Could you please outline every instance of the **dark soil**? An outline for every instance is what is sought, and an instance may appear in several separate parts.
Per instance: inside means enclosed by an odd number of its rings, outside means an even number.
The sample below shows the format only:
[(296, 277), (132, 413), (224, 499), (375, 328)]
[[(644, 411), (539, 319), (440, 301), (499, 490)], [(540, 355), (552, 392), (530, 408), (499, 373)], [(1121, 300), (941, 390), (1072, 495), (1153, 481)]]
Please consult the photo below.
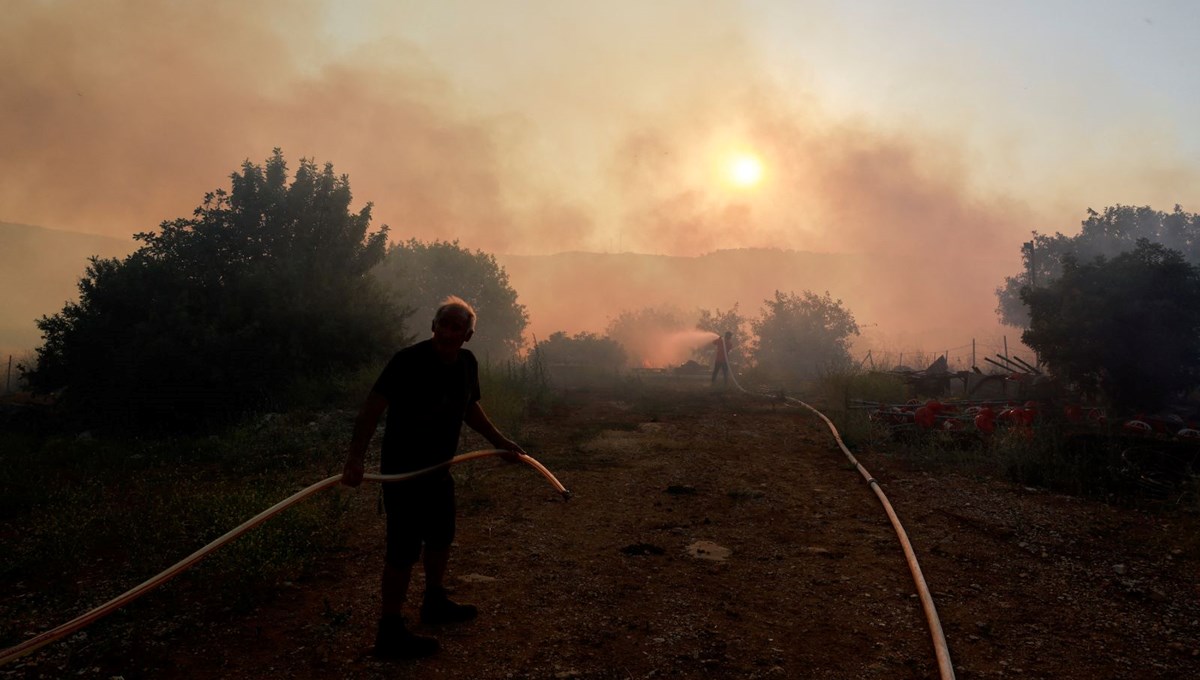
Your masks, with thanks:
[[(154, 604), (121, 613), (121, 625), (100, 625), (86, 637), (65, 640), (0, 670), (0, 677), (207, 678), (937, 678), (934, 646), (906, 561), (880, 503), (819, 420), (796, 407), (691, 383), (618, 391), (576, 390), (521, 432), (521, 443), (575, 494), (567, 503), (532, 469), (489, 459), (456, 467), (460, 495), (459, 537), (450, 572), (455, 598), (480, 606), (476, 622), (420, 631), (440, 638), (442, 652), (417, 662), (380, 662), (366, 654), (376, 624), (384, 526), (371, 485), (352, 493), (346, 548), (322, 557), (311, 578), (279, 585), (278, 596), (250, 611), (209, 607), (213, 594), (186, 585), (146, 599), (162, 598), (153, 617)], [(1130, 678), (1200, 678), (1200, 536), (1196, 517), (1180, 510), (1122, 508), (1010, 484), (1002, 479), (941, 472), (880, 452), (854, 451), (860, 462), (877, 478), (908, 532), (936, 605), (957, 677)], [(88, 654), (97, 636), (126, 635), (123, 656)], [(410, 599), (413, 616), (422, 583), (419, 568)], [(75, 613), (44, 612), (50, 627)]]

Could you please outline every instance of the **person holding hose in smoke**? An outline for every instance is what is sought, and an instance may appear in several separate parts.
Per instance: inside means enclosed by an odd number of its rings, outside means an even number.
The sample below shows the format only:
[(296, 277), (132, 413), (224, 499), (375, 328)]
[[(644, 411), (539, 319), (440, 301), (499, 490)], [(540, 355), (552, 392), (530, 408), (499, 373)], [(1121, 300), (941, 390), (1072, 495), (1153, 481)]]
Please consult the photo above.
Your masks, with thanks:
[[(432, 337), (397, 352), (383, 369), (357, 415), (342, 478), (344, 485), (357, 488), (363, 480), (365, 453), (382, 413), (387, 412), (381, 457), (381, 473), (396, 474), (415, 471), (449, 461), (456, 454), (463, 422), (486, 438), (494, 447), (510, 452), (504, 457), (512, 463), (525, 451), (496, 428), (481, 407), (477, 360), (472, 352), (461, 347), (474, 335), (476, 315), (471, 305), (452, 295), (437, 309), (432, 324)], [(422, 553), (426, 587), (419, 617), (425, 624), (447, 624), (471, 620), (477, 616), (476, 606), (451, 602), (443, 584), (455, 531), (455, 505), (454, 482), (447, 468), (404, 481), (385, 484), (383, 490), (386, 513), (386, 556), (382, 579), (382, 611), (373, 652), (377, 657), (411, 659), (432, 655), (440, 649), (436, 639), (412, 634), (403, 615), (413, 567)]]
[(732, 343), (732, 331), (726, 331), (723, 337), (719, 336), (713, 343), (716, 348), (715, 358), (711, 381), (714, 386), (718, 372), (722, 372), (724, 385), (727, 386), (729, 381), (728, 350)]

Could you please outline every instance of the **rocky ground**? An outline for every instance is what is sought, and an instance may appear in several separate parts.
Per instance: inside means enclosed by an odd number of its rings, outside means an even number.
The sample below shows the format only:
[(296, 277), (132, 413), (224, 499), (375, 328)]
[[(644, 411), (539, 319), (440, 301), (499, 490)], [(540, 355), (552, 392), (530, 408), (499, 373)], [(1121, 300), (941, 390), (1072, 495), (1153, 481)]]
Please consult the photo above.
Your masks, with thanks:
[[(481, 607), (478, 621), (442, 629), (420, 628), (443, 642), (438, 656), (415, 662), (380, 662), (367, 655), (377, 614), (383, 528), (372, 486), (352, 493), (347, 547), (322, 557), (312, 578), (280, 585), (280, 596), (250, 612), (206, 607), (206, 593), (183, 587), (168, 595), (171, 612), (149, 616), (154, 604), (121, 615), (121, 625), (102, 625), (88, 634), (129, 636), (124, 655), (88, 656), (89, 637), (75, 637), (0, 670), (0, 677), (309, 678), (937, 678), (933, 641), (899, 543), (875, 495), (838, 449), (823, 423), (798, 408), (691, 382), (629, 389), (569, 391), (552, 412), (527, 424), (520, 441), (575, 494), (566, 504), (532, 469), (488, 459), (457, 467), (460, 493), (459, 541), (450, 568), (455, 597)], [(936, 605), (957, 677), (1200, 678), (1200, 521), (1178, 510), (1120, 508), (1014, 485), (997, 478), (948, 473), (877, 450), (854, 453), (879, 481), (908, 532)], [(200, 621), (181, 626), (173, 617)]]

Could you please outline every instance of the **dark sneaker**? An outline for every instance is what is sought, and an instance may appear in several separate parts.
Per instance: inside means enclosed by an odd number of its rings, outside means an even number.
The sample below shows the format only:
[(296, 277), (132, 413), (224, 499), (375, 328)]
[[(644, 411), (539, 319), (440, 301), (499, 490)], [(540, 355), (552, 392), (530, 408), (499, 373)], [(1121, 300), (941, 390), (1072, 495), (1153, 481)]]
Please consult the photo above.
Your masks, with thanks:
[(465, 622), (476, 618), (478, 611), (474, 605), (455, 603), (448, 598), (444, 589), (430, 593), (426, 593), (420, 612), (422, 623), (431, 624), (445, 624)]
[(397, 620), (386, 619), (380, 620), (376, 641), (372, 652), (374, 656), (385, 659), (416, 659), (430, 656), (438, 652), (440, 646), (436, 639), (416, 635), (407, 629), (405, 622), (402, 618)]

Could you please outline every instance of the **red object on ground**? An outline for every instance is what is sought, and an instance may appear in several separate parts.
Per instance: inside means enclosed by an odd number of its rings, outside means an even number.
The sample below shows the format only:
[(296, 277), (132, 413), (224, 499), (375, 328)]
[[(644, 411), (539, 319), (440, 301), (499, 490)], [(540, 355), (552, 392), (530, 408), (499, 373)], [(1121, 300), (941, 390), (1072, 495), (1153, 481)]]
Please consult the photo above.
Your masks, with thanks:
[(982, 411), (974, 417), (974, 423), (976, 428), (985, 433), (989, 434), (993, 432), (995, 428), (995, 424), (989, 409), (987, 412)]
[(934, 426), (936, 419), (936, 413), (927, 406), (923, 406), (915, 410), (914, 414), (916, 424), (920, 427), (928, 429)]
[(1149, 434), (1154, 430), (1149, 424), (1144, 421), (1134, 419), (1125, 422), (1122, 427), (1128, 432), (1139, 434)]

